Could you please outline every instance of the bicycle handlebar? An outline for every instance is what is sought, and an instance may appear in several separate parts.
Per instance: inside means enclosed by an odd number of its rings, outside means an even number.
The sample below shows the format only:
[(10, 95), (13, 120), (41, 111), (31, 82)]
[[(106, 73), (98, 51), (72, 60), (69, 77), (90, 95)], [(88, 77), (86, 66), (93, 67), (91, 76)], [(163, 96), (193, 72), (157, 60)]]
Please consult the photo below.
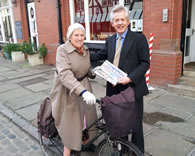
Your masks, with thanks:
[(100, 99), (96, 99), (96, 103), (100, 104), (101, 102), (101, 100)]

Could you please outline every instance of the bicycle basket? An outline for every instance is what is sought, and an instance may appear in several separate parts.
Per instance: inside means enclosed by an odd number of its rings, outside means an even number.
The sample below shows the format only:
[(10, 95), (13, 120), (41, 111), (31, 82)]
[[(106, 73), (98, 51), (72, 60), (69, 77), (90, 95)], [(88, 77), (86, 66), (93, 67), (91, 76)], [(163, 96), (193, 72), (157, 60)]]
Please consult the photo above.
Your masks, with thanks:
[(108, 129), (110, 137), (113, 138), (125, 136), (132, 132), (135, 129), (136, 125), (137, 109), (135, 99), (134, 89), (130, 88), (130, 87), (123, 91), (119, 94), (108, 97), (108, 96), (101, 98), (102, 114), (106, 123), (106, 125)]

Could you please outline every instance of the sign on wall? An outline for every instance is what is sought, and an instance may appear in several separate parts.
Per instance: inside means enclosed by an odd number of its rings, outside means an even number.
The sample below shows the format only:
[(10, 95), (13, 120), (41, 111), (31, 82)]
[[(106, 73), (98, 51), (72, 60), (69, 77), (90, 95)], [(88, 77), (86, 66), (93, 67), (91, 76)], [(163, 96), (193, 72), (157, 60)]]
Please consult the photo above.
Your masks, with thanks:
[(15, 23), (16, 31), (16, 35), (17, 39), (22, 39), (23, 37), (22, 36), (22, 32), (21, 21), (16, 21)]

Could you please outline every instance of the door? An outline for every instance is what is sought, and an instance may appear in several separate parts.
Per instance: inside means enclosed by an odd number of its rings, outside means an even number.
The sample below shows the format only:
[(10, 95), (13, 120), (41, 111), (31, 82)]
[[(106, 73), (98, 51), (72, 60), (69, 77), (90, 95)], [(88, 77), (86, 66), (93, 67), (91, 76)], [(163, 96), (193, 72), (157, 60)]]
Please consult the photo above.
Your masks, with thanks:
[(5, 41), (5, 37), (3, 24), (2, 19), (1, 12), (0, 14), (0, 40), (1, 42)]
[[(34, 2), (29, 3), (27, 4), (28, 12), (28, 18), (29, 22), (30, 32), (31, 44), (32, 42), (35, 46), (35, 48), (37, 48), (39, 45), (38, 38), (37, 27), (36, 20), (35, 7)], [(38, 49), (34, 49), (36, 50)]]
[(195, 62), (195, 0), (188, 0), (188, 12), (187, 16), (186, 31), (185, 51), (184, 60), (184, 64), (191, 62)]

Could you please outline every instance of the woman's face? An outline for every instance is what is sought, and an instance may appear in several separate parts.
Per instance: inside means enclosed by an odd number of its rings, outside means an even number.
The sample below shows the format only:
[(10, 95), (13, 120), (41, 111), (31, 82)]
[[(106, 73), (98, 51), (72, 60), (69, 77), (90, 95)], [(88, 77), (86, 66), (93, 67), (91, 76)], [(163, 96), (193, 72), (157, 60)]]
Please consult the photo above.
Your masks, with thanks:
[(70, 40), (73, 46), (77, 48), (79, 48), (83, 46), (83, 44), (85, 36), (84, 31), (81, 29), (75, 29), (72, 34), (70, 38)]

